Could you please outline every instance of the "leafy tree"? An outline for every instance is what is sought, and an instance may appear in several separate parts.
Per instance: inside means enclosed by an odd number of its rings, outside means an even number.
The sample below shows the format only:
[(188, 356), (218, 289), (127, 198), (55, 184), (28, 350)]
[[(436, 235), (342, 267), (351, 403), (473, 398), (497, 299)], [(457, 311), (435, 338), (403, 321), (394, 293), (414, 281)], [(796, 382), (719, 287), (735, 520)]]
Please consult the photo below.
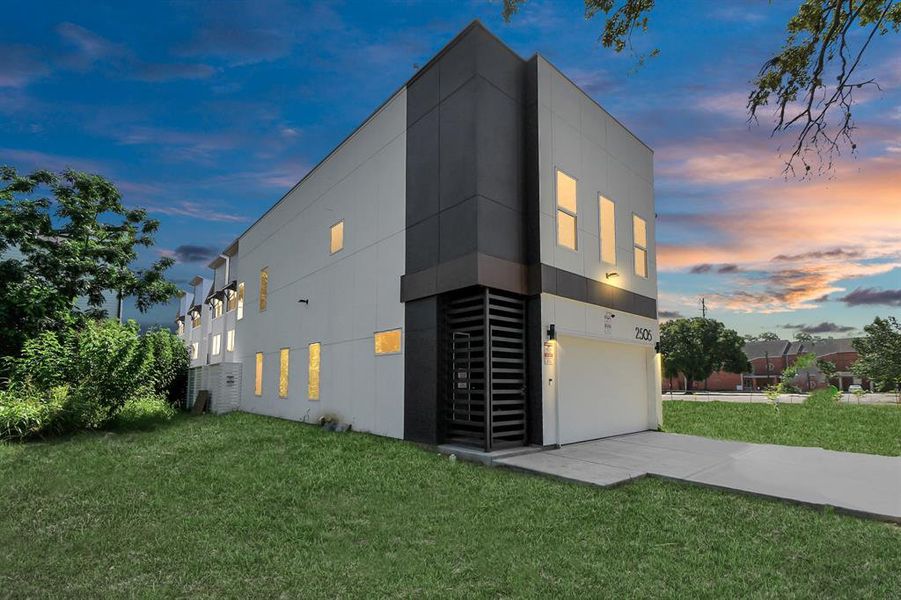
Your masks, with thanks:
[(782, 338), (776, 334), (772, 332), (764, 332), (757, 337), (761, 341), (778, 341)]
[[(115, 186), (101, 176), (69, 170), (56, 174), (42, 170), (21, 177), (13, 167), (0, 167), (0, 277), (4, 284), (0, 289), (0, 356), (17, 355), (25, 340), (47, 330), (60, 331), (87, 317), (105, 317), (103, 307), (109, 294), (135, 298), (138, 310), (145, 311), (154, 304), (165, 302), (178, 293), (177, 287), (165, 279), (165, 272), (174, 262), (166, 256), (144, 269), (134, 269), (138, 248), (152, 247), (158, 224), (141, 209), (126, 209)], [(52, 197), (34, 197), (48, 190)]]
[(816, 364), (817, 368), (826, 378), (826, 383), (830, 385), (833, 378), (834, 378), (837, 371), (837, 367), (833, 362), (823, 359), (817, 359)]
[(901, 324), (894, 315), (884, 319), (879, 317), (874, 318), (873, 323), (864, 327), (865, 336), (852, 341), (852, 345), (858, 353), (859, 357), (857, 361), (851, 365), (851, 370), (856, 376), (869, 379), (883, 390), (901, 390)]
[(810, 343), (814, 343), (821, 338), (813, 335), (807, 332), (799, 331), (793, 336), (795, 341), (799, 342)]
[[(801, 167), (801, 175), (810, 174), (813, 162), (819, 164), (818, 173), (832, 169), (834, 156), (845, 146), (856, 152), (852, 134), (855, 128), (852, 112), (855, 92), (867, 86), (879, 87), (875, 79), (859, 80), (857, 71), (873, 38), (901, 31), (901, 2), (894, 0), (800, 0), (798, 11), (787, 23), (787, 35), (782, 48), (763, 63), (753, 83), (747, 102), (749, 121), (756, 122), (760, 112), (772, 106), (774, 114), (773, 134), (795, 131), (797, 136), (786, 161), (785, 174), (796, 174), (795, 166)], [(603, 13), (604, 25), (599, 40), (602, 46), (618, 53), (632, 46), (632, 33), (647, 31), (656, 0), (584, 0), (586, 20)], [(503, 17), (509, 21), (527, 0), (503, 0)], [(645, 59), (645, 55), (636, 55), (640, 66)], [(660, 51), (654, 48), (648, 56), (656, 56)]]
[(660, 350), (663, 356), (663, 368), (665, 374), (680, 373), (686, 377), (686, 389), (691, 389), (693, 382), (706, 379), (715, 372), (722, 370), (735, 373), (739, 373), (749, 370), (748, 358), (743, 351), (743, 340), (734, 330), (728, 329), (719, 321), (697, 317), (677, 319), (664, 323), (660, 327)]

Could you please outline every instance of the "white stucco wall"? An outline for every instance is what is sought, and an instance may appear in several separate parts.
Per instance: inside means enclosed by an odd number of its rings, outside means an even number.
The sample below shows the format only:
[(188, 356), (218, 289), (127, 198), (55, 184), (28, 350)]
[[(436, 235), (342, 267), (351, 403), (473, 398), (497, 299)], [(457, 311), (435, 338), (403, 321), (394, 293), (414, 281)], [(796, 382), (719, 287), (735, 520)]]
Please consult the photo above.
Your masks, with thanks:
[[(359, 430), (395, 437), (403, 437), (404, 354), (374, 356), (373, 332), (404, 327), (404, 308), (400, 300), (400, 278), (405, 268), (405, 233), (406, 91), (401, 90), (291, 192), (239, 238), (239, 263), (235, 272), (236, 280), (245, 282), (244, 318), (237, 322), (237, 359), (243, 363), (241, 405), (242, 410), (313, 422), (322, 414), (332, 414)], [(308, 343), (321, 342), (320, 401), (308, 401)], [(278, 398), (279, 349), (291, 348), (288, 398)], [(330, 226), (344, 219), (344, 248), (332, 256), (329, 246)], [(260, 398), (254, 394), (255, 352), (264, 352), (263, 392)], [(269, 267), (268, 309), (259, 311), (259, 271)], [(299, 299), (309, 299), (309, 304), (298, 303)]]

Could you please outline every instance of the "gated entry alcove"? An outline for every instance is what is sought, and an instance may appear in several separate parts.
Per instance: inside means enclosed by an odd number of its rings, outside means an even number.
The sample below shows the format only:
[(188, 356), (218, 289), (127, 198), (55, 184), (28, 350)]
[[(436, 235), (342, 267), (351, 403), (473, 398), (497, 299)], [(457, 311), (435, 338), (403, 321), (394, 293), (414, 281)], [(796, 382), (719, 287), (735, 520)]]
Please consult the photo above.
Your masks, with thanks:
[(440, 366), (442, 398), (441, 431), (444, 442), (471, 445), (490, 450), (523, 445), (526, 440), (526, 316), (525, 299), (521, 296), (478, 286), (443, 298), (441, 305), (441, 341)]

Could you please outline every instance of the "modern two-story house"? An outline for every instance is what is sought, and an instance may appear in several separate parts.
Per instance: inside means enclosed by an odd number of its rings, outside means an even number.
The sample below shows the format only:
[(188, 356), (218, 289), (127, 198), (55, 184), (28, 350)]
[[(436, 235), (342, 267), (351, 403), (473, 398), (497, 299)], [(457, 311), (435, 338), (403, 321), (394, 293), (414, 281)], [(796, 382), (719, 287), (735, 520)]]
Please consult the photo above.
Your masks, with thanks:
[(196, 280), (179, 317), (194, 357), (189, 398), (200, 389), (210, 389), (213, 410), (241, 410), (310, 422), (326, 414), (366, 432), (427, 443), (463, 443), (489, 450), (512, 446), (562, 444), (658, 427), (660, 420), (653, 152), (540, 54), (523, 60), (476, 21), (458, 35), (210, 264), (214, 276)]

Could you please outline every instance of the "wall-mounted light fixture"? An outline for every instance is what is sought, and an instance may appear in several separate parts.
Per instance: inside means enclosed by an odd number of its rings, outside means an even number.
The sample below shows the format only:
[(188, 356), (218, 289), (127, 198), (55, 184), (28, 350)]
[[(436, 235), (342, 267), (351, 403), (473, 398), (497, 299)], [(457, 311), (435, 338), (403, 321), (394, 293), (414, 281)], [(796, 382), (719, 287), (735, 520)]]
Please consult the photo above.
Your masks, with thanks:
[(547, 331), (547, 335), (549, 340), (555, 340), (556, 338), (556, 333), (555, 324), (550, 324)]
[(300, 299), (299, 298), (298, 303), (303, 303), (309, 305), (309, 299)]
[(616, 271), (612, 271), (610, 272), (606, 272), (605, 277), (607, 279), (620, 276), (618, 275), (620, 274)]
[(656, 343), (655, 344), (655, 353), (659, 354), (660, 352), (660, 343), (658, 342)]

